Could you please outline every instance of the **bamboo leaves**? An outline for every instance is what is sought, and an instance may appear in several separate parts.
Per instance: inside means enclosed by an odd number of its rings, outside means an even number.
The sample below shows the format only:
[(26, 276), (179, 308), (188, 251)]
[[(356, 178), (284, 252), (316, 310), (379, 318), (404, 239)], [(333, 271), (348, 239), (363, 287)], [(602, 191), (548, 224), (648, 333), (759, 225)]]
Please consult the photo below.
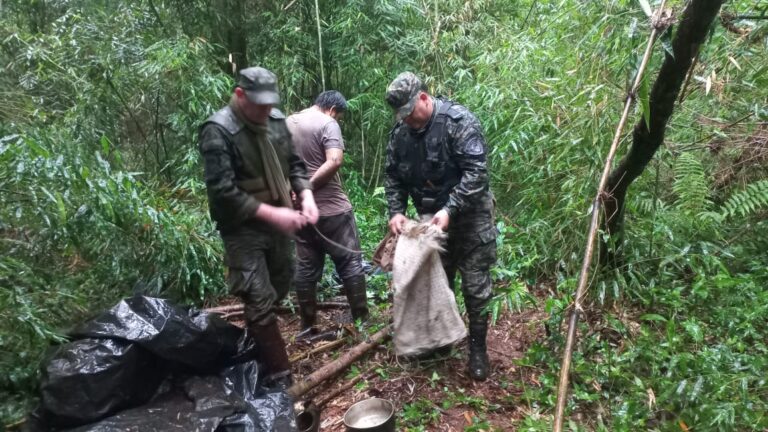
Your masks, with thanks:
[(653, 14), (651, 7), (647, 0), (637, 0), (640, 5), (643, 11), (649, 19), (650, 18), (651, 18)]

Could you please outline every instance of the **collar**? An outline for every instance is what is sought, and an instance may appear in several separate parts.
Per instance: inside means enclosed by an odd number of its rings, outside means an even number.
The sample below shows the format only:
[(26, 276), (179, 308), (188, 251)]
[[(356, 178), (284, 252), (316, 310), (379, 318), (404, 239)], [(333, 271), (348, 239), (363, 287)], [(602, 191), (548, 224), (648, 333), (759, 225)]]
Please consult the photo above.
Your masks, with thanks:
[(409, 127), (411, 126), (406, 125), (407, 128), (412, 135), (421, 135), (428, 131), (437, 115), (438, 110), (442, 104), (442, 101), (430, 95), (432, 102), (433, 107), (433, 111), (430, 118), (426, 124), (422, 128), (418, 129), (413, 129)]

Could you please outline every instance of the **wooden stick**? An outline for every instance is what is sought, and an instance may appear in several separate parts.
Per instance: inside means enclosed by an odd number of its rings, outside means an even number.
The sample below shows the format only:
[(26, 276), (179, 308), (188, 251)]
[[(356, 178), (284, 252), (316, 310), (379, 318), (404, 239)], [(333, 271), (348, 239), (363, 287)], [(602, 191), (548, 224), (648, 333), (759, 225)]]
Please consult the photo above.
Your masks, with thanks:
[(364, 378), (368, 377), (378, 364), (370, 367), (365, 371), (361, 373), (355, 377), (349, 380), (338, 388), (332, 391), (325, 396), (319, 399), (316, 403), (317, 407), (321, 408), (340, 394), (345, 391), (352, 387)]
[(224, 314), (230, 312), (241, 310), (244, 308), (244, 305), (240, 303), (236, 304), (229, 305), (216, 307), (202, 309), (203, 312), (212, 313), (217, 313)]
[(287, 394), (293, 398), (297, 398), (305, 394), (310, 390), (325, 380), (348, 367), (355, 361), (373, 348), (384, 342), (390, 337), (391, 325), (387, 325), (383, 329), (371, 336), (369, 340), (363, 342), (352, 348), (339, 358), (325, 365), (316, 371), (306, 377), (302, 381), (295, 384), (286, 390)]
[[(605, 187), (625, 124), (634, 101), (651, 54), (658, 30), (654, 22), (653, 28), (648, 41), (645, 52), (632, 87), (626, 100), (622, 116), (616, 130), (614, 138), (606, 158), (604, 169), (598, 185), (597, 193), (593, 202), (591, 220), (579, 279), (570, 316), (565, 348), (561, 365), (553, 430), (555, 432), (562, 432), (565, 407), (569, 385), (569, 371), (575, 342), (577, 326), (579, 315), (582, 311), (582, 300), (585, 295), (594, 248), (599, 219), (600, 209)], [(660, 18), (663, 12), (666, 0), (663, 0), (655, 16)]]
[(316, 354), (335, 348), (344, 344), (346, 339), (341, 339), (324, 344), (302, 353), (296, 354), (288, 360), (292, 363), (310, 356)]
[[(229, 314), (236, 315), (244, 312), (244, 305), (239, 303), (230, 305), (203, 309), (203, 312), (220, 314), (225, 315)], [(328, 309), (339, 309), (348, 308), (349, 304), (345, 302), (323, 302), (316, 305), (317, 309), (321, 310)], [(292, 308), (288, 307), (279, 306), (274, 308), (277, 313), (292, 313)], [(296, 305), (293, 309), (299, 309)]]

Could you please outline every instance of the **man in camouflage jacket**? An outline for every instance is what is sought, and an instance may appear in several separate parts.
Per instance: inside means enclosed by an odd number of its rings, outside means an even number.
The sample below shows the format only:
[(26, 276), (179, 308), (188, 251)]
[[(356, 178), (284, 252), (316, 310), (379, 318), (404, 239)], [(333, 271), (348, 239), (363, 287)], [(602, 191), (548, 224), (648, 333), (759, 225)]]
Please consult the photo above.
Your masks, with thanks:
[[(317, 223), (318, 214), (304, 164), (296, 153), (282, 113), (273, 107), (279, 100), (276, 76), (260, 66), (240, 70), (237, 85), (229, 105), (208, 118), (199, 129), (199, 149), (203, 158), (210, 213), (223, 239), (230, 291), (241, 298), (245, 305), (245, 316), (249, 331), (260, 346), (260, 361), (267, 375), (265, 384), (290, 385), (290, 365), (273, 308), (290, 290), (294, 269), (293, 242), (288, 238), (305, 225)], [(291, 190), (300, 200), (302, 211), (294, 211), (290, 194)]]
[(494, 199), (489, 187), (485, 140), (478, 120), (467, 108), (450, 100), (429, 95), (420, 79), (410, 71), (397, 76), (388, 87), (386, 101), (395, 110), (397, 122), (391, 132), (387, 152), (385, 189), (390, 213), (389, 229), (396, 234), (400, 233), (406, 220), (405, 213), (409, 196), (420, 216), (429, 215), (431, 222), (449, 233), (446, 251), (442, 256), (443, 264), (452, 288), (457, 269), (462, 277), (462, 290), (469, 317), (469, 375), (476, 380), (484, 380), (488, 377), (489, 367), (486, 345), (488, 313), (484, 310), (492, 294), (490, 267), (496, 262), (496, 242), (497, 232), (494, 222)]

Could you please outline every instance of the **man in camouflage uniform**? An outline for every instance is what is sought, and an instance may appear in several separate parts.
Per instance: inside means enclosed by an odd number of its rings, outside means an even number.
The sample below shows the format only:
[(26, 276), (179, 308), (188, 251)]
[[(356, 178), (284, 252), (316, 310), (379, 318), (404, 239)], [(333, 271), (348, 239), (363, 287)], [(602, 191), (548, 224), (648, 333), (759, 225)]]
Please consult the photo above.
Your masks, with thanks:
[(489, 367), (486, 345), (488, 313), (484, 310), (492, 294), (490, 267), (496, 262), (496, 243), (497, 231), (494, 224), (494, 199), (489, 187), (489, 177), (486, 164), (486, 145), (479, 122), (468, 109), (450, 100), (429, 95), (420, 79), (410, 71), (397, 76), (388, 87), (386, 97), (388, 104), (395, 110), (397, 122), (391, 132), (387, 152), (385, 189), (390, 213), (389, 229), (396, 234), (401, 233), (406, 220), (405, 211), (410, 196), (420, 216), (430, 215), (430, 222), (448, 231), (448, 243), (442, 260), (452, 288), (457, 269), (463, 278), (461, 287), (469, 317), (469, 375), (476, 380), (484, 380), (488, 377)]
[[(282, 113), (273, 107), (279, 100), (276, 76), (260, 66), (240, 70), (236, 88), (228, 106), (218, 111), (204, 122), (199, 131), (199, 149), (203, 158), (210, 213), (223, 239), (230, 291), (241, 298), (245, 305), (245, 316), (249, 332), (259, 345), (259, 359), (266, 373), (265, 384), (291, 385), (290, 364), (272, 307), (289, 293), (294, 270), (292, 235), (301, 228), (317, 221), (318, 214), (304, 164), (296, 153)], [(301, 202), (302, 212), (294, 210), (290, 194), (292, 190)]]

